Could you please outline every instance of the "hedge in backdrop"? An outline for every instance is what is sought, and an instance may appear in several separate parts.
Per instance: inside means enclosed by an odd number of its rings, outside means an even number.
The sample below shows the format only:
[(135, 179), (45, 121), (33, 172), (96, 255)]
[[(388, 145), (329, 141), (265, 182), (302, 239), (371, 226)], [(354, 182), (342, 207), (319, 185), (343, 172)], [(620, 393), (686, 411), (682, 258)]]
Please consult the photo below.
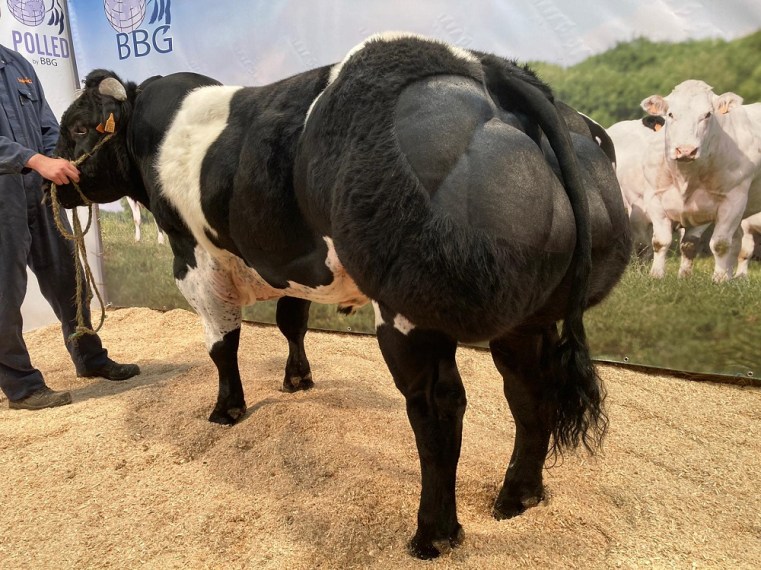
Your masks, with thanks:
[[(761, 4), (754, 0), (686, 5), (676, 0), (645, 5), (634, 0), (611, 3), (601, 0), (578, 3), (571, 0), (461, 3), (457, 0), (432, 2), (368, 1), (359, 5), (349, 0), (252, 2), (243, 4), (232, 0), (172, 2), (168, 0), (70, 0), (69, 5), (73, 47), (81, 77), (98, 66), (115, 70), (124, 79), (139, 82), (152, 75), (190, 70), (209, 75), (227, 84), (259, 85), (338, 60), (368, 34), (391, 29), (417, 32), (465, 47), (484, 50), (531, 63), (564, 100), (607, 127), (618, 120), (642, 118), (641, 100), (654, 93), (667, 94), (684, 79), (701, 79), (714, 86), (716, 92), (735, 91), (749, 103), (761, 100), (761, 67), (757, 56), (761, 47)], [(665, 279), (650, 278), (648, 262), (634, 259), (620, 286), (606, 302), (588, 313), (587, 322), (592, 348), (598, 358), (698, 372), (750, 375), (761, 368), (761, 261), (751, 261), (748, 279), (717, 285), (710, 280), (714, 262), (709, 253), (699, 256), (691, 279), (677, 279), (678, 251), (669, 252)], [(154, 225), (144, 225), (142, 241), (135, 243), (132, 216), (125, 203), (115, 203), (102, 212), (107, 289), (110, 301), (122, 306), (188, 307), (173, 284), (170, 249), (157, 243)], [(350, 317), (336, 316), (334, 308), (313, 306), (311, 327), (373, 332), (372, 310)], [(261, 303), (244, 313), (247, 318), (272, 322), (275, 314), (271, 303)]]

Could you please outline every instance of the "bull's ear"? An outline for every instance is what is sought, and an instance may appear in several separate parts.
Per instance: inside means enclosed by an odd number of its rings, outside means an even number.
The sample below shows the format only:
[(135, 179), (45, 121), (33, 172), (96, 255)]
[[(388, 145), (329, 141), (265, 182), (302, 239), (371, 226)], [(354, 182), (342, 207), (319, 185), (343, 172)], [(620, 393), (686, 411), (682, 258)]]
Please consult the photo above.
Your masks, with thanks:
[(665, 98), (659, 95), (652, 95), (641, 101), (641, 108), (651, 115), (665, 115), (668, 111), (668, 103)]
[(743, 98), (732, 92), (727, 92), (716, 97), (714, 101), (714, 108), (718, 113), (725, 114), (729, 112), (733, 109), (741, 106), (743, 102)]

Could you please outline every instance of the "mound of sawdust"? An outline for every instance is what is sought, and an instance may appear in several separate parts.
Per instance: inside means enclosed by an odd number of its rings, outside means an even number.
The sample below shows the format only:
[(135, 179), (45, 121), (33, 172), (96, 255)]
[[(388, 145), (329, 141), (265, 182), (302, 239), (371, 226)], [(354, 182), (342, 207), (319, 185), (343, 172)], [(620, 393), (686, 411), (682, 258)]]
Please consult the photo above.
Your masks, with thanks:
[(414, 528), (419, 488), (418, 460), (402, 397), (397, 393), (373, 337), (309, 332), (306, 345), (317, 384), (312, 391), (290, 395), (279, 392), (288, 347), (275, 327), (245, 325), (239, 356), (249, 410), (242, 423), (228, 429), (205, 421), (216, 397), (217, 374), (205, 350), (198, 317), (182, 310), (162, 313), (141, 308), (111, 312), (101, 335), (113, 358), (139, 362), (143, 375), (122, 383), (76, 378), (56, 326), (26, 335), (33, 358), (53, 388), (73, 390), (74, 405), (37, 412), (9, 410), (0, 402), (0, 568), (462, 568), (761, 567), (761, 504), (758, 484), (761, 471), (761, 390), (686, 381), (601, 367), (609, 389), (610, 432), (603, 455), (593, 459), (579, 453), (545, 472), (552, 499), (515, 520), (498, 522), (489, 515), (511, 449), (514, 432), (497, 373), (487, 352), (462, 348), (457, 357), (469, 397), (458, 481), (459, 515), (467, 536), (464, 545), (432, 564), (413, 561), (403, 549)]

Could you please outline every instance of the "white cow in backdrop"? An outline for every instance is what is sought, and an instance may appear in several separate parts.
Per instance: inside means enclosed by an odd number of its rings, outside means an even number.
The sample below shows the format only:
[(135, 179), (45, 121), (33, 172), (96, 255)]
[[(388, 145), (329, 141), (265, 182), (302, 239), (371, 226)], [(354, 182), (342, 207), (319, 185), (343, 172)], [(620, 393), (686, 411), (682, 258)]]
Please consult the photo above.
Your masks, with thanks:
[[(715, 228), (709, 244), (715, 260), (713, 279), (718, 282), (732, 278), (736, 261), (741, 252), (743, 231), (741, 221), (761, 212), (761, 103), (742, 105), (742, 97), (730, 92), (717, 96), (710, 86), (699, 80), (688, 80), (676, 86), (668, 96), (653, 95), (642, 100), (642, 108), (650, 114), (665, 118), (662, 153), (655, 168), (645, 168), (645, 176), (653, 194), (646, 189), (645, 207), (653, 226), (653, 263), (651, 275), (662, 278), (665, 271), (665, 259), (675, 225), (685, 228), (685, 238), (697, 238), (712, 222)], [(687, 274), (692, 267), (684, 267), (684, 258), (680, 274)]]
[[(132, 212), (133, 219), (135, 226), (135, 241), (138, 242), (141, 240), (141, 207), (140, 203), (128, 197), (126, 197), (127, 202)], [(157, 234), (157, 240), (159, 244), (164, 244), (165, 241), (164, 234), (160, 228), (156, 224)]]
[(653, 170), (659, 168), (664, 142), (664, 135), (662, 131), (663, 121), (660, 117), (648, 116), (642, 119), (621, 121), (608, 128), (607, 132), (614, 144), (616, 160), (615, 167), (627, 211), (632, 232), (634, 251), (641, 257), (651, 252), (652, 230), (652, 223), (646, 208), (646, 199), (651, 199), (654, 191), (645, 175), (646, 170)]
[[(616, 158), (616, 171), (629, 217), (635, 252), (642, 257), (652, 254), (652, 221), (645, 204), (655, 197), (655, 187), (649, 182), (656, 179), (656, 174), (663, 160), (665, 140), (662, 130), (665, 120), (659, 116), (647, 116), (641, 119), (620, 121), (609, 127), (607, 131), (615, 146)], [(741, 226), (743, 233), (742, 243), (735, 276), (747, 276), (749, 261), (753, 255), (755, 246), (754, 236), (761, 236), (761, 214), (755, 214), (743, 220)], [(685, 277), (691, 273), (693, 260), (696, 254), (701, 235), (711, 224), (706, 224), (691, 228), (688, 233), (684, 228), (680, 228), (681, 263), (678, 276)], [(672, 221), (673, 226), (678, 225)]]
[(742, 220), (741, 226), (743, 233), (742, 244), (738, 261), (736, 276), (747, 276), (749, 262), (756, 248), (756, 242), (753, 236), (761, 236), (761, 212)]

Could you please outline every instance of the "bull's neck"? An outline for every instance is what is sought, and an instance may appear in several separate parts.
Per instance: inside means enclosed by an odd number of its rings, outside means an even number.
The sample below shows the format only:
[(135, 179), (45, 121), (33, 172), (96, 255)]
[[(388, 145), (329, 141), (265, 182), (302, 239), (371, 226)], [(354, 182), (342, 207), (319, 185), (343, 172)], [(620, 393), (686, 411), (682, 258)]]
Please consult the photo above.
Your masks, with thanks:
[(135, 151), (135, 135), (132, 128), (132, 124), (130, 121), (126, 141), (126, 147), (130, 166), (129, 170), (131, 179), (128, 186), (129, 190), (126, 195), (142, 204), (151, 212), (151, 205), (153, 201), (147, 190), (141, 170), (138, 166), (141, 162)]
[(131, 160), (131, 166), (129, 175), (130, 179), (128, 185), (129, 191), (124, 195), (135, 200), (145, 206), (149, 211), (153, 211), (151, 207), (152, 201), (151, 197), (148, 192), (142, 178), (141, 174), (135, 166), (134, 160)]

